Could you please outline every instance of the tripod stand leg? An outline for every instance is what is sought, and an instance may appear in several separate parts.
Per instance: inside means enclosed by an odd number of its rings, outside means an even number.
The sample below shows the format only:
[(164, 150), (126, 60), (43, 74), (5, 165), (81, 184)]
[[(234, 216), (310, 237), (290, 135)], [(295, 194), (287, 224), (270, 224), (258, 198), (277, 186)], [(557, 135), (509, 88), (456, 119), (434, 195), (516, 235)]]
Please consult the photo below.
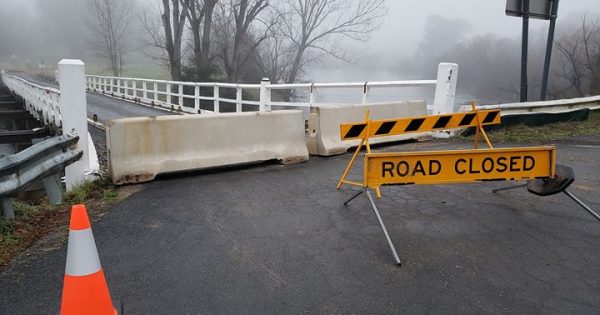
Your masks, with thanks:
[(515, 189), (528, 186), (526, 185), (528, 184), (519, 184), (521, 185), (511, 186), (505, 187), (492, 190), (493, 194), (494, 193), (501, 191)]
[(367, 196), (372, 207), (376, 215), (380, 225), (384, 233), (395, 260), (398, 265), (401, 265), (401, 262), (399, 258), (394, 245), (388, 233), (383, 221), (381, 217), (378, 209), (375, 203), (372, 194), (367, 188), (366, 192)]
[(600, 221), (600, 215), (593, 210), (572, 193), (567, 190), (562, 191), (578, 204), (592, 215), (598, 220)]
[(364, 193), (364, 190), (361, 190), (359, 191), (353, 195), (342, 204), (346, 205), (357, 197), (363, 193)]

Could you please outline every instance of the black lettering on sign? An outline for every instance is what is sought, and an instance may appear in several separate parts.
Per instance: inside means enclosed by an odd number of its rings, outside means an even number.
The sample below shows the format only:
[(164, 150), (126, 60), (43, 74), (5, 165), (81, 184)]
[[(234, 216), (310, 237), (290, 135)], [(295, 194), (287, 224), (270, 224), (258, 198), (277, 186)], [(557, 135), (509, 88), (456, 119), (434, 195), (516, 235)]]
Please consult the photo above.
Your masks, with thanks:
[(520, 156), (514, 156), (510, 157), (510, 171), (512, 172), (516, 172), (521, 170), (517, 167), (518, 160), (522, 159), (521, 158)]
[(441, 171), (441, 164), (439, 161), (435, 160), (430, 160), (429, 163), (429, 175), (436, 175), (440, 173)]
[(415, 176), (417, 173), (421, 173), (422, 175), (426, 175), (422, 162), (419, 159), (415, 165), (415, 168), (414, 168), (411, 176)]
[[(400, 161), (397, 165), (396, 170), (397, 174), (402, 177), (404, 177), (408, 175), (409, 171), (409, 164), (405, 161)], [(404, 166), (405, 169), (402, 173), (401, 169), (401, 166)]]
[(507, 168), (507, 166), (506, 161), (507, 161), (506, 157), (499, 157), (497, 160), (498, 168), (496, 168), (496, 171), (499, 172), (505, 172)]
[(532, 170), (535, 166), (535, 159), (531, 156), (525, 156), (524, 159), (523, 169), (524, 171), (528, 171)]
[(487, 157), (483, 160), (482, 165), (482, 169), (484, 173), (489, 173), (493, 171), (494, 167), (494, 161), (492, 158), (488, 157)]
[(392, 162), (382, 162), (382, 177), (385, 178), (386, 176), (386, 172), (389, 172), (390, 176), (390, 177), (394, 177), (393, 173), (394, 167), (394, 163)]
[(473, 166), (473, 159), (471, 159), (473, 158), (469, 159), (469, 173), (472, 174), (477, 174), (481, 172), (479, 171), (474, 169)]
[(457, 160), (455, 164), (455, 172), (458, 174), (463, 174), (467, 171), (465, 170), (459, 170), (459, 163), (466, 163), (466, 160), (462, 158), (461, 158)]

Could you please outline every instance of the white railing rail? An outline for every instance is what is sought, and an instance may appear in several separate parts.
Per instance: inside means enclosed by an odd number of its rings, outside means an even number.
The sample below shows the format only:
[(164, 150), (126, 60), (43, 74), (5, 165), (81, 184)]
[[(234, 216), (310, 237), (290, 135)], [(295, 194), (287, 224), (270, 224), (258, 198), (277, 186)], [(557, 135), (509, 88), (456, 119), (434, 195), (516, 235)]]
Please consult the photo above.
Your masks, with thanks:
[(28, 81), (17, 76), (6, 72), (2, 69), (2, 80), (8, 88), (23, 99), (23, 105), (27, 111), (45, 125), (53, 124), (58, 127), (62, 127), (62, 117), (60, 107), (60, 91), (54, 88), (42, 86)]
[[(310, 107), (325, 103), (319, 100), (317, 92), (322, 90), (346, 88), (362, 90), (362, 104), (370, 103), (369, 97), (372, 89), (402, 87), (435, 87), (435, 94), (433, 108), (434, 114), (453, 112), (458, 65), (447, 63), (440, 63), (436, 80), (377, 81), (369, 82), (317, 83), (271, 84), (268, 79), (263, 79), (260, 84), (242, 84), (211, 82), (186, 82), (92, 75), (86, 75), (87, 86), (88, 90), (102, 93), (142, 103), (154, 105), (173, 110), (177, 110), (188, 113), (221, 112), (221, 103), (235, 104), (235, 112), (242, 112), (243, 105), (255, 106), (257, 111), (270, 111), (272, 106), (297, 107)], [(308, 102), (286, 101), (273, 101), (272, 97), (275, 90), (288, 90), (308, 93)], [(207, 110), (202, 101), (212, 103), (212, 110)], [(250, 96), (254, 98), (243, 98)]]

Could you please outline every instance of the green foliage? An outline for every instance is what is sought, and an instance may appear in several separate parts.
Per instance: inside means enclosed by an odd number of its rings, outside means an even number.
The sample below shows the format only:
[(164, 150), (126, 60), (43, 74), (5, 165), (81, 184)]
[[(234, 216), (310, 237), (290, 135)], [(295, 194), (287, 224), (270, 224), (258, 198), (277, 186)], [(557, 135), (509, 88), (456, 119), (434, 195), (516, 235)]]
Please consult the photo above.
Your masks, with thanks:
[(104, 199), (109, 202), (114, 202), (118, 200), (118, 193), (114, 190), (111, 189), (104, 191)]
[(86, 181), (73, 189), (65, 195), (65, 202), (71, 204), (84, 204), (89, 198), (91, 193), (96, 190), (100, 189), (100, 181)]
[(0, 242), (6, 245), (10, 246), (15, 244), (18, 240), (18, 238), (16, 234), (16, 221), (13, 219), (9, 220), (3, 219), (5, 218), (0, 218)]
[[(493, 132), (489, 132), (488, 134), (492, 143), (525, 143), (539, 141), (549, 141), (571, 137), (579, 136), (600, 135), (600, 111), (592, 111), (588, 120), (575, 122), (562, 122), (532, 127), (521, 124), (519, 125), (509, 126)], [(457, 137), (458, 140), (473, 141), (473, 135), (466, 137)]]

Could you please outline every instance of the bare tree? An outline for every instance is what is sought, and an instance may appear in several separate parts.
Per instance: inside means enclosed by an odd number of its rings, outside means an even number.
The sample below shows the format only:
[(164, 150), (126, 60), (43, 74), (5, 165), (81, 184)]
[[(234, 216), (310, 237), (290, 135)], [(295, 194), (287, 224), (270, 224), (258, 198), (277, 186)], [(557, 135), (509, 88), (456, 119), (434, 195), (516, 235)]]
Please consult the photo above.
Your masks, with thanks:
[(581, 20), (581, 25), (574, 29), (565, 33), (561, 34), (555, 42), (556, 47), (560, 53), (559, 56), (560, 70), (555, 73), (564, 82), (553, 93), (563, 96), (583, 96), (587, 95), (600, 94), (600, 19), (594, 19), (590, 21), (587, 14), (584, 14)]
[[(278, 8), (282, 17), (279, 30), (290, 42), (294, 52), (289, 71), (285, 77), (285, 82), (295, 82), (303, 66), (323, 55), (329, 55), (342, 60), (347, 60), (339, 46), (341, 39), (347, 39), (363, 41), (368, 39), (370, 33), (378, 29), (381, 25), (381, 18), (386, 12), (383, 0), (284, 0)], [(316, 52), (316, 56), (305, 56), (309, 50)]]
[(267, 0), (230, 0), (228, 4), (221, 5), (219, 17), (220, 23), (216, 31), (219, 56), (223, 64), (223, 68), (229, 82), (238, 82), (240, 79), (240, 72), (250, 58), (255, 56), (254, 52), (261, 42), (267, 38), (268, 30), (272, 24), (265, 26), (266, 31), (260, 34), (252, 32), (252, 28), (256, 21), (265, 24), (265, 22), (259, 19), (259, 14), (269, 6)]
[(131, 2), (115, 0), (88, 0), (88, 7), (90, 11), (93, 22), (89, 24), (92, 31), (93, 38), (90, 42), (97, 55), (105, 59), (109, 62), (111, 70), (114, 76), (121, 76), (123, 69), (123, 55), (127, 52), (125, 40), (130, 25), (132, 14)]
[(207, 79), (210, 75), (210, 63), (209, 59), (211, 38), (211, 32), (213, 17), (213, 13), (215, 6), (219, 0), (193, 0), (188, 10), (188, 18), (190, 22), (193, 40), (194, 65), (196, 69), (196, 74), (199, 79)]
[[(144, 14), (142, 21), (143, 25), (149, 35), (150, 41), (146, 44), (159, 48), (163, 50), (167, 54), (161, 59), (165, 60), (169, 67), (171, 79), (176, 81), (181, 79), (182, 51), (182, 45), (183, 33), (186, 23), (186, 19), (191, 2), (191, 0), (162, 0), (162, 8), (160, 8), (161, 21), (161, 25), (157, 27), (148, 16)], [(157, 30), (162, 27), (162, 32)]]

